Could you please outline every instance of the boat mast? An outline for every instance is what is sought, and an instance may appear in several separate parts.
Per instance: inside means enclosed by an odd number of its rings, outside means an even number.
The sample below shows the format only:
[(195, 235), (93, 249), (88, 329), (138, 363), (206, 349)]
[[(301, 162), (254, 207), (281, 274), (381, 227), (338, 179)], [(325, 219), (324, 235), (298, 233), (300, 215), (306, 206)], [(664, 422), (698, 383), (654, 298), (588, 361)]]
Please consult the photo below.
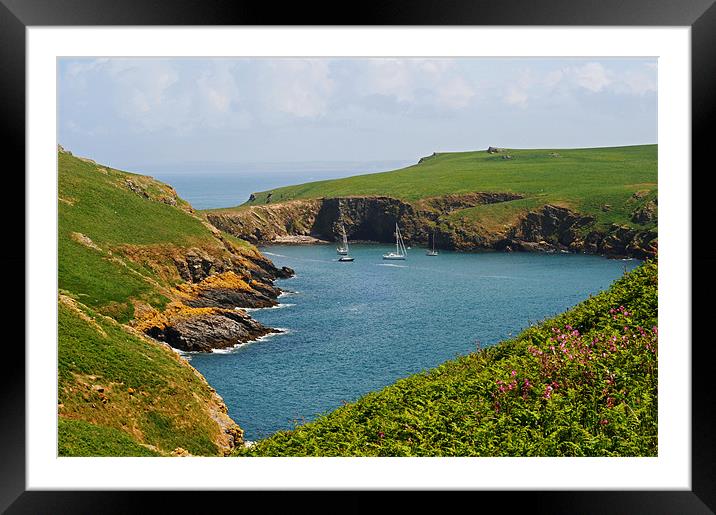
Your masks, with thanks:
[(395, 227), (396, 229), (396, 254), (400, 254), (399, 247), (399, 241), (400, 235), (399, 228), (397, 222)]

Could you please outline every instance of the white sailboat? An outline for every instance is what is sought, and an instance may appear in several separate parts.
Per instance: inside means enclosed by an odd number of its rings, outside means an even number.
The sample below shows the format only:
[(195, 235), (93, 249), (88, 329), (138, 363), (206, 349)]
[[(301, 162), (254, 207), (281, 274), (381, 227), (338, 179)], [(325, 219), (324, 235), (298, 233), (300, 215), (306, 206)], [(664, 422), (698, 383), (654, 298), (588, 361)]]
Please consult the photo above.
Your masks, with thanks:
[(397, 223), (396, 224), (395, 230), (396, 240), (396, 251), (387, 253), (383, 255), (383, 259), (390, 260), (405, 260), (407, 256), (407, 252)]
[(343, 241), (342, 245), (337, 248), (336, 250), (339, 255), (347, 255), (348, 253), (348, 249), (347, 242), (344, 225), (342, 223), (341, 225), (341, 229), (343, 237)]
[(341, 255), (338, 261), (345, 262), (350, 262), (354, 261), (354, 258), (348, 255), (348, 250), (349, 250), (347, 238), (344, 228), (342, 224), (342, 238), (343, 238), (341, 250), (345, 250), (345, 254)]
[(426, 253), (427, 256), (436, 256), (438, 255), (438, 251), (435, 248), (435, 230), (433, 233), (432, 247), (430, 251), (429, 249)]

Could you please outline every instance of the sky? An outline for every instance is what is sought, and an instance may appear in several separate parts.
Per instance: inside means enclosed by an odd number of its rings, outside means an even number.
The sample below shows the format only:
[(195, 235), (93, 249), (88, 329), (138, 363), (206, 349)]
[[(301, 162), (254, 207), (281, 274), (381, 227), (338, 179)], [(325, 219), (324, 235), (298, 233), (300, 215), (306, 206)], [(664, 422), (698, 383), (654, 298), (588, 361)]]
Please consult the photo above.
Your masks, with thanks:
[(493, 146), (512, 148), (567, 148), (657, 143), (657, 59), (431, 58), (84, 58), (58, 60), (58, 142), (72, 152), (120, 169), (147, 171), (223, 169), (246, 165), (284, 168), (288, 166), (353, 166), (360, 163), (413, 162), (434, 152), (478, 150)]

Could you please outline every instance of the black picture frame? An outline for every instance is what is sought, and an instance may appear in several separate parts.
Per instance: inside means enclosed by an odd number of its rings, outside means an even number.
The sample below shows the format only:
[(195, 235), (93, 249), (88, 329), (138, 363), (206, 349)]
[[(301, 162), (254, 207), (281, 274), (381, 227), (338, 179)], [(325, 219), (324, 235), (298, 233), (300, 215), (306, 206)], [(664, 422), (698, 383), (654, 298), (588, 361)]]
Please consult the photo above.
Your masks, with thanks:
[[(25, 28), (35, 26), (140, 25), (397, 25), (614, 26), (685, 26), (691, 28), (692, 112), (692, 169), (673, 172), (692, 174), (692, 240), (699, 243), (682, 251), (690, 255), (692, 280), (692, 335), (685, 331), (683, 341), (673, 343), (691, 347), (692, 365), (692, 489), (688, 491), (528, 491), (451, 493), (451, 504), (456, 505), (467, 494), (478, 510), (497, 501), (508, 511), (520, 507), (535, 512), (564, 513), (713, 513), (716, 509), (716, 457), (714, 447), (714, 396), (712, 345), (706, 324), (712, 309), (707, 297), (712, 289), (716, 259), (714, 239), (709, 237), (710, 187), (697, 187), (714, 167), (708, 130), (716, 109), (716, 0), (502, 0), (498, 2), (459, 0), (367, 3), (363, 5), (334, 4), (330, 7), (300, 3), (281, 5), (219, 0), (0, 0), (0, 110), (4, 134), (0, 142), (4, 155), (17, 157), (16, 167), (3, 170), (4, 187), (10, 184), (16, 201), (24, 203), (24, 176), (18, 172), (25, 169)], [(151, 500), (159, 501), (164, 512), (211, 506), (228, 501), (241, 510), (260, 500), (263, 511), (271, 513), (275, 502), (283, 502), (281, 496), (258, 492), (112, 492), (25, 491), (25, 359), (23, 347), (15, 343), (25, 336), (18, 313), (6, 309), (3, 327), (20, 329), (16, 339), (6, 337), (4, 366), (2, 372), (0, 432), (0, 509), (12, 513), (141, 513), (147, 511)], [(25, 225), (16, 218), (5, 229), (14, 251), (0, 254), (0, 270), (10, 271), (3, 280), (16, 307), (25, 306), (23, 277), (27, 274), (24, 249)], [(348, 492), (332, 512), (361, 512), (374, 509), (374, 503), (363, 492)], [(294, 492), (290, 504), (320, 510), (331, 503), (323, 492)], [(425, 505), (427, 491), (400, 495), (403, 512)]]

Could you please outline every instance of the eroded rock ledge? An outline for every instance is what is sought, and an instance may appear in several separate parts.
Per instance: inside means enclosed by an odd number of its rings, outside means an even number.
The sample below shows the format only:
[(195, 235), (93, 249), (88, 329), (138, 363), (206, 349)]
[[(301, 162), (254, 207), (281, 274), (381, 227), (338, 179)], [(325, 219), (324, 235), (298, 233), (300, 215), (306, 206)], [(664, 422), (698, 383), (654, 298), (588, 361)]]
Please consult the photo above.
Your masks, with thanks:
[(277, 278), (286, 278), (293, 275), (293, 270), (287, 267), (277, 268), (260, 253), (252, 249), (240, 249), (225, 242), (227, 246), (222, 249), (192, 248), (185, 250), (169, 247), (149, 249), (143, 247), (133, 254), (131, 250), (125, 247), (122, 252), (165, 276), (177, 275), (183, 281), (168, 293), (171, 300), (162, 312), (145, 304), (135, 306), (135, 319), (134, 326), (145, 334), (183, 351), (203, 352), (230, 347), (253, 340), (277, 331), (254, 320), (242, 308), (259, 308), (275, 306), (281, 290), (272, 283)]

